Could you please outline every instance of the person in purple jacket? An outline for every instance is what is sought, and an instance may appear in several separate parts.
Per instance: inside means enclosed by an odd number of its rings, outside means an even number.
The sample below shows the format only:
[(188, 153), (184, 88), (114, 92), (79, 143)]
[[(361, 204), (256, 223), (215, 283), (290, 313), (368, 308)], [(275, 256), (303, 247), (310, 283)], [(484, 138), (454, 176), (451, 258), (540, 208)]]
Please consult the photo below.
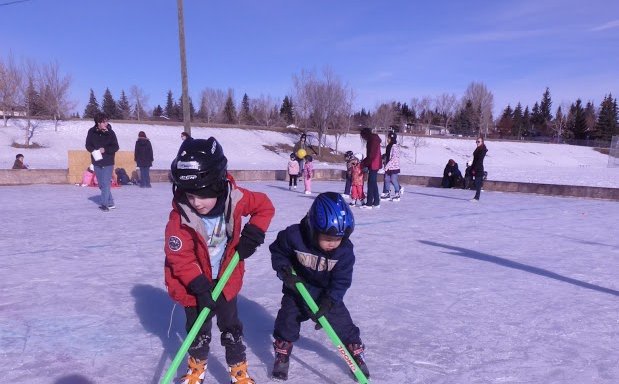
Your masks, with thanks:
[[(276, 317), (273, 334), (274, 340), (275, 360), (272, 377), (287, 380), (293, 343), (299, 339), (301, 322), (311, 319), (317, 321), (320, 317), (325, 316), (364, 374), (369, 378), (369, 372), (364, 359), (364, 345), (361, 340), (359, 328), (355, 325), (343, 300), (345, 293), (351, 285), (355, 256), (352, 243), (349, 238), (354, 229), (354, 217), (347, 203), (338, 192), (326, 192), (318, 195), (304, 218), (298, 224), (294, 224), (279, 232), (276, 239), (270, 246), (272, 267), (283, 282), (281, 306)], [(302, 282), (319, 307), (318, 311), (313, 315), (296, 288), (296, 282)]]

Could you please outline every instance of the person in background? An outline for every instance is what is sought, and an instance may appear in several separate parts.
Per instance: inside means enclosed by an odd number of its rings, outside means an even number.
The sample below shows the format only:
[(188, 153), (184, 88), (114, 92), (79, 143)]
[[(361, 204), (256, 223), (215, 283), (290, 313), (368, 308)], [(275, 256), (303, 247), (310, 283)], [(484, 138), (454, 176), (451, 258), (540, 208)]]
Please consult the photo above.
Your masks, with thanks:
[(453, 159), (449, 159), (449, 160), (445, 167), (441, 184), (443, 188), (454, 188), (458, 186), (458, 184), (462, 178), (462, 175), (458, 167), (458, 164)]
[(350, 197), (351, 191), (352, 180), (351, 167), (351, 162), (355, 159), (354, 155), (352, 151), (347, 151), (344, 156), (346, 164), (345, 187), (343, 197), (347, 198)]
[(299, 173), (299, 164), (294, 153), (290, 153), (290, 159), (287, 166), (287, 170), (289, 175), (289, 190), (295, 189), (296, 191), (297, 187), (297, 181)]
[[(389, 132), (387, 138), (387, 144), (385, 156), (384, 175), (384, 180), (383, 195), (381, 195), (381, 199), (389, 199), (392, 201), (400, 201), (401, 195), (401, 188), (398, 180), (398, 176), (400, 172), (400, 148), (397, 142), (397, 136), (396, 132)], [(390, 195), (391, 184), (394, 188), (394, 196)]]
[(152, 146), (144, 131), (140, 131), (137, 138), (134, 151), (134, 160), (139, 168), (140, 170), (140, 174), (139, 183), (141, 188), (151, 188), (150, 175), (150, 170), (154, 159)]
[(486, 154), (488, 150), (485, 145), (483, 137), (478, 137), (476, 141), (476, 148), (473, 153), (473, 161), (471, 165), (472, 174), (474, 178), (475, 183), (476, 193), (474, 197), (471, 201), (478, 202), (480, 198), (481, 189), (483, 185), (484, 170), (484, 166), (483, 162)]
[(305, 161), (304, 167), (303, 170), (303, 178), (305, 190), (304, 194), (311, 194), (311, 183), (313, 176), (313, 159), (311, 155), (306, 155), (304, 159)]
[(181, 137), (182, 141), (184, 141), (188, 139), (192, 139), (192, 138), (188, 133), (183, 131), (182, 133), (181, 131)]
[(363, 128), (360, 133), (361, 137), (366, 143), (366, 158), (361, 163), (361, 167), (368, 169), (367, 193), (366, 204), (360, 207), (367, 209), (380, 208), (380, 198), (377, 179), (378, 171), (382, 166), (380, 147), (381, 139), (377, 134), (373, 133), (371, 128)]
[(14, 163), (12, 169), (28, 169), (28, 168), (24, 163), (24, 155), (20, 153), (16, 155)]
[[(237, 296), (241, 289), (246, 268), (245, 260), (253, 254), (262, 243), (275, 211), (270, 199), (263, 193), (255, 192), (239, 187), (227, 170), (227, 161), (222, 148), (215, 138), (193, 139), (172, 163), (173, 192), (172, 207), (165, 230), (165, 284), (171, 298), (183, 305), (186, 318), (186, 329), (188, 333), (202, 311), (207, 306), (211, 310), (188, 350), (188, 369), (180, 384), (202, 384), (205, 375), (210, 347), (213, 316), (217, 318), (216, 324), (221, 333), (221, 344), (225, 349), (225, 358), (232, 383), (253, 384), (254, 380), (250, 377), (243, 339), (243, 325), (238, 315)], [(212, 291), (237, 252), (240, 260), (216, 301), (212, 297)], [(244, 223), (243, 216), (250, 219)]]
[(357, 201), (361, 205), (363, 205), (363, 201), (365, 197), (363, 186), (364, 182), (364, 174), (360, 164), (362, 157), (362, 153), (358, 153), (353, 156), (351, 163), (351, 191), (350, 196), (352, 200), (348, 205), (357, 207)]
[(108, 121), (108, 116), (104, 113), (100, 112), (95, 115), (94, 119), (95, 125), (88, 130), (85, 145), (86, 149), (91, 153), (91, 159), (101, 192), (100, 203), (99, 208), (105, 212), (115, 208), (114, 200), (111, 192), (112, 180), (114, 168), (115, 154), (119, 149), (119, 145), (116, 135)]
[[(324, 315), (367, 378), (369, 371), (364, 359), (365, 347), (360, 336), (360, 330), (354, 323), (343, 298), (352, 284), (355, 255), (350, 237), (354, 230), (355, 224), (354, 216), (344, 198), (337, 192), (324, 192), (316, 197), (305, 217), (299, 223), (293, 224), (278, 233), (276, 239), (270, 246), (272, 268), (283, 283), (281, 305), (276, 317), (273, 331), (275, 358), (272, 374), (275, 379), (287, 380), (293, 343), (300, 338), (301, 323), (311, 318), (315, 322)], [(316, 313), (311, 312), (296, 288), (298, 282), (303, 284), (319, 307)]]
[(298, 141), (294, 146), (293, 149), (293, 153), (297, 156), (297, 160), (299, 164), (299, 171), (300, 169), (299, 177), (301, 178), (304, 176), (302, 175), (304, 168), (304, 163), (305, 159), (304, 157), (300, 157), (298, 154), (299, 149), (302, 149), (307, 152), (306, 134), (302, 133)]

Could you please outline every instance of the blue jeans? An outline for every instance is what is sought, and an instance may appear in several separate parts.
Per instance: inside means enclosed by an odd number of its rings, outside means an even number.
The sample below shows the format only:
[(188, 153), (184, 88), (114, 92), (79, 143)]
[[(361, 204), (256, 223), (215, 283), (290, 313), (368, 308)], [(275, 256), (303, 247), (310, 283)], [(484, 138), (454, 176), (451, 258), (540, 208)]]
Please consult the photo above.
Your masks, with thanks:
[(384, 178), (384, 182), (383, 193), (389, 193), (390, 191), (391, 184), (393, 184), (395, 193), (399, 193), (400, 189), (400, 186), (398, 180), (398, 174), (396, 173), (390, 175), (386, 173), (385, 172)]
[(100, 205), (109, 206), (114, 206), (114, 201), (111, 192), (111, 188), (112, 176), (114, 165), (102, 166), (98, 166), (94, 165), (94, 171), (97, 178), (99, 189), (101, 190)]
[(351, 191), (352, 176), (347, 174), (346, 173), (344, 194), (349, 195), (350, 195)]
[(151, 187), (150, 176), (150, 172), (149, 174), (150, 167), (140, 167), (140, 187)]
[(378, 187), (377, 174), (378, 170), (370, 170), (368, 176), (368, 181), (367, 194), (366, 205), (371, 206), (376, 206), (380, 205), (380, 199)]
[(483, 184), (483, 171), (476, 171), (474, 178), (476, 193), (474, 197), (474, 199), (478, 200), (480, 199), (480, 195)]

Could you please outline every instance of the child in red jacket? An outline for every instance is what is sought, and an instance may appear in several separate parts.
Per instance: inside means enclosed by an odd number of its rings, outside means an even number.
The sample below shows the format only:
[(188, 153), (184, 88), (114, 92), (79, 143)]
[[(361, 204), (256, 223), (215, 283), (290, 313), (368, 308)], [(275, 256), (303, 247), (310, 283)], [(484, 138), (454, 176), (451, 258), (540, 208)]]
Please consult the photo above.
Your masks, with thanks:
[[(265, 194), (251, 191), (238, 187), (231, 175), (227, 174), (227, 160), (219, 143), (212, 137), (207, 140), (195, 139), (183, 146), (171, 167), (174, 189), (172, 208), (165, 231), (165, 282), (170, 296), (185, 307), (186, 329), (190, 330), (203, 308), (207, 307), (212, 310), (189, 348), (188, 371), (182, 379), (182, 384), (202, 384), (205, 374), (211, 338), (212, 317), (217, 315), (217, 325), (221, 333), (221, 343), (225, 348), (225, 354), (232, 382), (242, 384), (255, 383), (247, 371), (246, 348), (243, 342), (243, 326), (238, 316), (237, 305), (237, 295), (241, 289), (244, 270), (243, 260), (252, 255), (264, 241), (266, 231), (274, 214), (274, 206)], [(211, 294), (216, 282), (232, 259), (237, 251), (241, 261), (230, 277), (217, 301), (213, 301)], [(250, 216), (249, 221), (241, 228), (243, 216)]]

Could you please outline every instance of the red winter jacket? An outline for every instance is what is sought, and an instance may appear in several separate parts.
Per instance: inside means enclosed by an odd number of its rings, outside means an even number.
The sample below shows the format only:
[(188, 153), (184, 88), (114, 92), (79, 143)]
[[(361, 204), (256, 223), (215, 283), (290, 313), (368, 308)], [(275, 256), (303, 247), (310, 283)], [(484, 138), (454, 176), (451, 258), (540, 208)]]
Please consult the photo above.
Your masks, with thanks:
[[(165, 282), (169, 295), (183, 306), (196, 306), (196, 298), (187, 288), (190, 282), (202, 273), (212, 282), (212, 274), (207, 245), (204, 236), (204, 224), (199, 215), (192, 210), (188, 204), (181, 199), (182, 194), (177, 194), (174, 198), (172, 204), (173, 208), (169, 216), (169, 220), (165, 230)], [(236, 186), (234, 179), (228, 174), (230, 191), (225, 204), (226, 228), (228, 242), (218, 275), (220, 277), (234, 255), (239, 241), (243, 216), (250, 216), (249, 222), (265, 232), (274, 214), (274, 208), (270, 200), (265, 194), (251, 191)], [(223, 290), (223, 294), (227, 300), (234, 298), (241, 290), (244, 271), (244, 262), (240, 261)]]
[(367, 157), (361, 161), (361, 167), (368, 167), (369, 170), (376, 171), (382, 168), (381, 151), (380, 146), (381, 140), (379, 136), (375, 133), (371, 133), (365, 136), (362, 136), (367, 143), (366, 145)]

